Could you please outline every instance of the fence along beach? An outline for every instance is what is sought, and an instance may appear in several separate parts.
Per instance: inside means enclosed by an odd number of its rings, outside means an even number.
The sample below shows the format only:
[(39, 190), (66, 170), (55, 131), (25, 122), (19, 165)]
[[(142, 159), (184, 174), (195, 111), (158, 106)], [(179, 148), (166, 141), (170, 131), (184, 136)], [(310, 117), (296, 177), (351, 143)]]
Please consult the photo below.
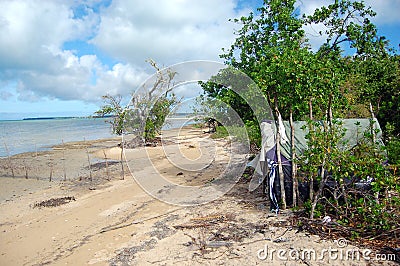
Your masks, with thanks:
[[(52, 146), (64, 143), (87, 140), (89, 141), (94, 140), (119, 137), (112, 133), (110, 124), (106, 122), (110, 119), (108, 118), (86, 118), (64, 117), (59, 118), (53, 117), (48, 117), (44, 118), (29, 118), (22, 120), (0, 120), (0, 158), (14, 155), (25, 152), (33, 152), (50, 150)], [(184, 115), (179, 115), (167, 119), (164, 129), (168, 130), (182, 126), (188, 120)]]
[[(20, 177), (29, 178), (55, 180), (64, 180), (68, 178), (72, 179), (77, 178), (81, 179), (86, 175), (92, 176), (92, 163), (95, 168), (100, 166), (104, 163), (108, 166), (112, 167), (117, 161), (107, 159), (107, 154), (102, 151), (103, 156), (91, 156), (92, 152), (97, 149), (107, 149), (111, 147), (116, 147), (121, 140), (120, 136), (112, 134), (110, 124), (107, 122), (109, 118), (77, 118), (70, 117), (66, 118), (38, 118), (13, 121), (0, 121), (0, 162), (0, 176)], [(180, 115), (178, 116), (169, 118), (164, 127), (165, 131), (180, 127), (188, 123), (188, 119), (184, 116)], [(84, 154), (85, 158), (80, 158)], [(61, 153), (57, 152), (60, 149)]]

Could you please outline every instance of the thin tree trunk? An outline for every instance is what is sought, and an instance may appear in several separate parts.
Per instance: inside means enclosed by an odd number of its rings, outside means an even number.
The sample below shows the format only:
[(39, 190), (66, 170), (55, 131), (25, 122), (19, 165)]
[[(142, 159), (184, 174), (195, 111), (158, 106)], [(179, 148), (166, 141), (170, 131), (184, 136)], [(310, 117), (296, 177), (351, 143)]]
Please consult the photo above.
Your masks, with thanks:
[[(370, 101), (369, 106), (371, 117), (370, 124), (371, 130), (371, 132), (373, 144), (374, 146), (376, 142), (376, 134), (374, 129), (375, 117), (372, 104)], [(375, 194), (375, 200), (379, 205), (379, 192), (378, 190)]]
[(295, 130), (293, 122), (293, 112), (291, 108), (290, 112), (290, 116), (289, 120), (291, 129), (291, 157), (292, 169), (291, 173), (292, 177), (292, 183), (293, 203), (293, 207), (297, 207), (298, 190), (298, 184), (296, 175), (297, 169), (297, 165), (295, 161), (296, 157), (295, 142)]
[(122, 175), (121, 179), (124, 180), (124, 174), (125, 176), (124, 169), (123, 159), (124, 143), (124, 139), (121, 144), (121, 151), (120, 155), (121, 169), (122, 171), (121, 175)]
[(371, 101), (369, 104), (369, 107), (371, 115), (371, 131), (373, 143), (375, 144), (376, 140), (376, 134), (374, 129), (375, 117)]
[[(322, 193), (324, 188), (327, 181), (328, 176), (326, 175), (325, 174), (325, 167), (327, 156), (326, 152), (325, 154), (324, 152), (321, 166), (321, 179), (318, 190), (315, 194), (314, 198), (312, 202), (311, 210), (310, 215), (310, 219), (313, 219), (314, 217), (315, 209), (319, 199)], [(328, 130), (332, 130), (329, 128), (328, 129), (327, 123), (328, 122), (324, 121), (324, 130), (326, 134)], [(330, 108), (329, 106), (328, 109)]]
[(321, 167), (321, 179), (318, 190), (315, 194), (314, 198), (312, 202), (310, 217), (310, 219), (313, 219), (314, 217), (315, 209), (322, 192), (327, 180), (327, 176), (325, 174), (325, 161), (326, 159), (324, 154), (323, 161)]
[[(344, 199), (346, 205), (345, 212), (346, 217), (348, 214), (349, 206), (347, 198), (348, 200), (348, 198), (346, 190), (344, 184), (343, 180), (340, 180), (340, 185), (341, 193)], [(337, 203), (338, 205), (338, 202)]]
[(330, 129), (332, 129), (333, 120), (332, 105), (332, 95), (331, 93), (329, 97), (328, 110), (328, 120)]
[(275, 109), (276, 115), (278, 119), (278, 123), (276, 127), (277, 128), (276, 139), (276, 151), (278, 163), (279, 178), (280, 184), (281, 199), (282, 203), (282, 209), (285, 210), (286, 208), (286, 198), (284, 176), (281, 158), (281, 147), (280, 142), (281, 140), (280, 123), (282, 123), (280, 113), (278, 109), (277, 97), (275, 97)]
[[(310, 126), (309, 130), (312, 135), (313, 127), (312, 123), (313, 119), (313, 113), (312, 102), (312, 98), (310, 98), (309, 103), (309, 112)], [(313, 190), (314, 184), (313, 179), (313, 175), (314, 174), (310, 173), (309, 182), (309, 194), (310, 202), (313, 198), (313, 193), (314, 195)], [(311, 148), (313, 148), (312, 146)]]

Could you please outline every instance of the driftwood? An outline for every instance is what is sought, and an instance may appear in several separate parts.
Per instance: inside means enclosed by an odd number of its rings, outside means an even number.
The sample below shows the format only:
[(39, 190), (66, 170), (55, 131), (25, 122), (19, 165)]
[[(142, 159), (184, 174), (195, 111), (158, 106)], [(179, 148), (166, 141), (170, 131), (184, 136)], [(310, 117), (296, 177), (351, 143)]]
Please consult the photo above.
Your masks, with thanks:
[(153, 216), (146, 218), (134, 221), (130, 223), (116, 226), (110, 227), (106, 227), (100, 230), (100, 233), (104, 233), (110, 231), (116, 230), (119, 229), (133, 225), (143, 223), (143, 222), (158, 218), (165, 216), (181, 209), (185, 208), (186, 207), (181, 207), (162, 214)]
[(214, 225), (210, 223), (192, 223), (190, 224), (186, 224), (176, 225), (172, 226), (176, 229), (192, 229), (202, 227), (206, 227)]

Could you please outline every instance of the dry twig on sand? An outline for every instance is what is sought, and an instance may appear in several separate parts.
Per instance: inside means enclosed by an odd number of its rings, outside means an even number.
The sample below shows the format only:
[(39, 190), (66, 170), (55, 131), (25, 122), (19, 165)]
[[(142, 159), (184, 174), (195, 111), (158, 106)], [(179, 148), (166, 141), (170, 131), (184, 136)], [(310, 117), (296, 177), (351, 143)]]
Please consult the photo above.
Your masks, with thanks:
[(85, 144), (85, 148), (87, 156), (88, 163), (89, 173), (89, 179), (91, 183), (92, 181), (92, 172), (90, 158), (89, 152), (86, 144), (86, 139), (84, 139)]

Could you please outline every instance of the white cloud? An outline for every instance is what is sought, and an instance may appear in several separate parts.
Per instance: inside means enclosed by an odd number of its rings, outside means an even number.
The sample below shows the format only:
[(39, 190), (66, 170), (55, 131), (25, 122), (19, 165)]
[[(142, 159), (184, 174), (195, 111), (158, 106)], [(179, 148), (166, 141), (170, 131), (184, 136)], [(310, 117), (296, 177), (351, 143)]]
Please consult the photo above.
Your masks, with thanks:
[(0, 100), (1, 100), (5, 101), (9, 99), (14, 95), (10, 92), (6, 91), (0, 91)]
[(367, 6), (371, 6), (373, 10), (377, 13), (376, 17), (374, 17), (372, 21), (378, 25), (386, 25), (390, 24), (399, 23), (400, 1), (398, 0), (386, 0), (382, 1), (370, 0), (366, 0), (365, 2)]
[[(202, 59), (210, 59), (217, 60), (222, 48), (227, 47), (234, 41), (233, 28), (238, 26), (228, 21), (229, 18), (247, 14), (250, 10), (242, 10), (240, 15), (235, 10), (236, 0), (216, 0), (195, 1), (185, 0), (143, 1), (139, 0), (133, 1), (114, 0), (108, 7), (98, 0), (77, 1), (73, 0), (1, 0), (0, 17), (0, 35), (7, 38), (0, 38), (0, 79), (3, 84), (15, 84), (14, 91), (19, 100), (31, 102), (39, 101), (44, 98), (52, 99), (71, 100), (96, 101), (105, 93), (128, 95), (149, 76), (144, 71), (151, 69), (144, 60), (154, 58), (159, 64), (168, 65), (185, 60)], [(65, 42), (73, 42), (78, 40), (84, 42), (88, 40), (102, 51), (101, 56), (80, 50), (76, 46), (76, 51), (63, 49)], [(100, 60), (105, 56), (112, 60), (116, 59), (120, 61), (111, 66)], [(91, 7), (102, 5), (97, 14)], [(2, 99), (10, 98), (10, 93), (2, 93)]]
[[(71, 6), (66, 5), (68, 1), (57, 1), (29, 0), (25, 1), (2, 1), (2, 7), (0, 11), (0, 30), (1, 36), (8, 36), (0, 39), (0, 78), (3, 84), (16, 83), (15, 89), (18, 95), (18, 100), (32, 102), (38, 101), (44, 97), (52, 99), (96, 101), (107, 92), (114, 94), (121, 93), (126, 93), (144, 77), (143, 71), (137, 70), (128, 64), (118, 64), (111, 68), (105, 65), (93, 54), (77, 56), (75, 51), (63, 50), (62, 46), (66, 41), (84, 40), (90, 38), (94, 33), (99, 20), (98, 15), (89, 9), (85, 10), (86, 14), (82, 16), (75, 16)], [(9, 98), (9, 94), (2, 92), (2, 98)], [(72, 6), (76, 3), (71, 1)]]
[(58, 69), (59, 73), (55, 74), (46, 72), (39, 72), (34, 70), (21, 72), (19, 75), (22, 83), (18, 89), (20, 96), (20, 100), (31, 101), (37, 101), (41, 97), (56, 98), (66, 100), (73, 100), (78, 99), (90, 102), (98, 101), (106, 92), (112, 95), (120, 94), (126, 95), (148, 75), (141, 70), (135, 70), (132, 66), (124, 64), (117, 64), (111, 69), (101, 63), (95, 55), (86, 55), (79, 57), (73, 54), (69, 51), (58, 51), (57, 56), (63, 59), (64, 65)]
[(74, 19), (72, 10), (61, 1), (32, 0), (18, 1), (3, 1), (0, 11), (0, 30), (2, 37), (0, 40), (0, 69), (9, 68), (17, 69), (38, 68), (45, 70), (51, 68), (47, 63), (53, 59), (48, 50), (49, 47), (61, 47), (64, 42), (77, 39), (83, 36), (89, 35), (93, 30), (96, 20), (95, 16), (88, 16), (78, 19)]
[[(145, 74), (153, 71), (144, 60), (152, 58), (161, 65), (168, 65), (188, 60), (219, 60), (218, 55), (222, 53), (221, 48), (228, 48), (234, 40), (233, 30), (241, 27), (227, 20), (249, 14), (249, 9), (238, 10), (238, 0), (205, 0), (201, 1), (185, 0), (114, 0), (110, 3), (99, 0), (0, 0), (0, 98), (4, 100), (17, 98), (24, 101), (39, 101), (45, 98), (50, 99), (96, 101), (105, 93), (128, 95), (149, 76)], [(400, 8), (400, 1), (396, 0), (375, 1), (366, 0), (378, 14), (374, 21), (378, 25), (383, 24), (398, 23), (397, 12)], [(312, 13), (316, 8), (333, 2), (328, 0), (303, 0), (298, 2), (301, 12)], [(324, 41), (320, 38), (312, 38), (321, 29), (316, 25), (306, 29), (312, 42), (316, 46)], [(79, 45), (73, 46), (76, 41), (89, 42), (102, 53), (97, 54), (89, 49), (80, 50)], [(72, 43), (70, 50), (65, 48), (67, 42)], [(248, 6), (249, 2), (241, 2), (240, 6)], [(187, 95), (195, 94), (193, 89)], [(102, 61), (105, 57), (109, 61)]]
[(218, 56), (221, 52), (221, 48), (228, 47), (234, 41), (233, 29), (237, 26), (227, 20), (239, 16), (234, 12), (235, 4), (234, 0), (206, 0), (202, 1), (180, 0), (149, 0), (145, 1), (137, 0), (130, 1), (126, 0), (117, 0), (102, 14), (102, 18), (98, 33), (92, 42), (111, 55), (134, 64), (141, 64), (147, 59), (151, 58), (165, 64), (177, 63), (185, 60), (202, 59), (218, 60)]

